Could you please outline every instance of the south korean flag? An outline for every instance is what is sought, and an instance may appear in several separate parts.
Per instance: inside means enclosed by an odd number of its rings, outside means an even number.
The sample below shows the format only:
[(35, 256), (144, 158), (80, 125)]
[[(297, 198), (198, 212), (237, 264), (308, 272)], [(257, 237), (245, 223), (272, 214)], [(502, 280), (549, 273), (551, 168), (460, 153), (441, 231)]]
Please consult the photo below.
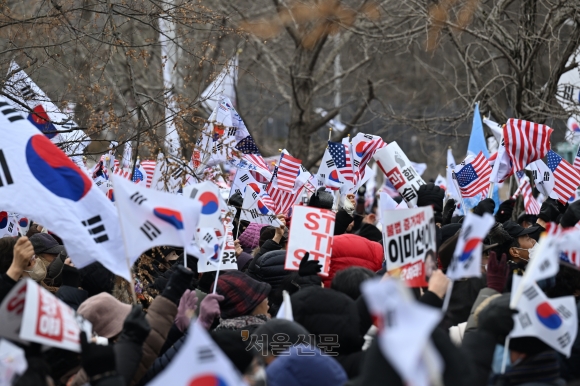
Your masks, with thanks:
[[(578, 326), (577, 311), (576, 304), (573, 296), (568, 296), (549, 299), (535, 283), (530, 283), (525, 289), (516, 306), (518, 313), (514, 315), (514, 327), (509, 336), (513, 338), (522, 337), (536, 337), (557, 351), (569, 357), (571, 353), (572, 346), (576, 338)], [(518, 280), (519, 276), (514, 275), (514, 290), (519, 285)]]

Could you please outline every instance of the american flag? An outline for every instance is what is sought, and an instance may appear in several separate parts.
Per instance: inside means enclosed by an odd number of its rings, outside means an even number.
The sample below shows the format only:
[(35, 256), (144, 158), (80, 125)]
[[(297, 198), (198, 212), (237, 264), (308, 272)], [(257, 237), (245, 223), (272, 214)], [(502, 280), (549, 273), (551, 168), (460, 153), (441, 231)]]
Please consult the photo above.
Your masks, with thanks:
[(554, 181), (555, 183), (553, 191), (558, 195), (558, 200), (563, 204), (567, 203), (569, 198), (573, 195), (580, 183), (580, 172), (570, 165), (567, 161), (551, 150), (549, 150), (547, 154), (547, 165), (554, 175)]
[(352, 163), (350, 153), (345, 145), (341, 143), (337, 143), (328, 141), (328, 149), (331, 156), (339, 173), (343, 176), (346, 181), (354, 182), (355, 175), (354, 175)]
[(156, 165), (156, 161), (154, 160), (145, 160), (140, 162), (141, 167), (142, 167), (145, 172), (146, 176), (146, 188), (150, 188)]
[[(277, 214), (287, 214), (290, 209), (300, 196), (303, 189), (299, 189), (295, 192), (291, 191), (285, 191), (274, 187), (272, 183), (270, 183), (267, 188), (267, 192), (272, 199), (275, 205), (275, 210), (273, 211)], [(268, 205), (265, 201), (264, 204)]]
[(518, 198), (516, 197), (521, 194), (523, 198), (525, 210), (526, 213), (535, 215), (539, 214), (541, 207), (537, 201), (534, 197), (532, 193), (532, 189), (529, 180), (523, 171), (521, 171), (516, 173), (520, 185), (512, 197), (512, 199)]
[(255, 166), (260, 170), (261, 169), (267, 171), (268, 175), (270, 173), (269, 169), (251, 135), (249, 135), (237, 143), (235, 147), (238, 150), (243, 154), (242, 158)]
[(295, 182), (300, 172), (301, 163), (300, 159), (295, 158), (288, 154), (282, 153), (281, 156), (276, 175), (276, 179), (277, 188), (287, 191), (292, 191), (294, 187)]
[(505, 144), (505, 149), (512, 161), (514, 170), (518, 171), (523, 169), (529, 164), (544, 157), (550, 148), (550, 136), (554, 129), (544, 125), (517, 119), (509, 119), (503, 130), (503, 136)]
[(473, 197), (480, 193), (486, 194), (489, 188), (490, 182), (491, 168), (488, 161), (481, 151), (475, 158), (475, 159), (466, 165), (456, 173), (457, 180), (462, 197)]
[(116, 167), (114, 171), (113, 170), (113, 174), (117, 175), (125, 179), (129, 179), (130, 175), (130, 172), (128, 171), (126, 171), (121, 168)]
[(135, 167), (132, 179), (132, 182), (137, 183), (138, 183), (144, 180), (144, 178), (143, 174), (139, 169), (138, 167)]
[(580, 171), (580, 146), (576, 154), (573, 164), (573, 166), (575, 169)]

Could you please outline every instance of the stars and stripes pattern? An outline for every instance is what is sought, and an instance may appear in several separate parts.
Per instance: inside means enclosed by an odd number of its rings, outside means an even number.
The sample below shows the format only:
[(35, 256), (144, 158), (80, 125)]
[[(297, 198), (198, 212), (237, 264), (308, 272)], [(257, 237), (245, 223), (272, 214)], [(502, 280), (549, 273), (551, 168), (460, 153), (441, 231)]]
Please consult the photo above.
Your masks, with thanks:
[(573, 162), (573, 166), (575, 169), (580, 171), (580, 147), (579, 147)]
[(152, 181), (157, 161), (153, 160), (144, 160), (140, 162), (140, 164), (146, 175), (146, 188), (150, 188)]
[(358, 133), (352, 140), (352, 153), (353, 163), (355, 168), (360, 168), (361, 172), (361, 177), (364, 176), (365, 167), (376, 151), (388, 145), (380, 136)]
[(270, 174), (269, 169), (251, 135), (249, 135), (240, 141), (236, 144), (235, 148), (241, 152), (242, 154), (241, 158), (254, 165), (258, 170), (262, 170)]
[(517, 171), (522, 170), (529, 164), (544, 157), (550, 149), (550, 139), (553, 129), (545, 125), (527, 121), (515, 119), (509, 119), (503, 130), (503, 136), (505, 143), (505, 149), (513, 163), (513, 169)]
[[(287, 214), (292, 206), (297, 200), (300, 196), (302, 188), (295, 192), (291, 191), (285, 191), (274, 187), (272, 183), (270, 183), (267, 188), (267, 192), (273, 201), (275, 205), (275, 210), (272, 210), (277, 214)], [(267, 206), (269, 205), (263, 200), (264, 204)]]
[(558, 199), (561, 203), (565, 204), (574, 193), (580, 184), (580, 172), (577, 170), (565, 160), (552, 150), (547, 151), (547, 165), (554, 175), (554, 181), (555, 183), (553, 191), (558, 195)]
[(455, 173), (462, 197), (473, 197), (481, 193), (487, 194), (489, 188), (491, 171), (492, 171), (488, 161), (481, 151), (472, 161), (468, 163)]
[(540, 205), (534, 197), (532, 193), (532, 188), (529, 180), (523, 171), (521, 171), (516, 173), (519, 182), (519, 186), (518, 188), (512, 197), (512, 199), (515, 199), (521, 194), (523, 198), (525, 210), (526, 213), (535, 215), (539, 214), (541, 207)]
[(295, 182), (300, 172), (301, 160), (294, 157), (288, 154), (282, 153), (276, 174), (276, 180), (277, 188), (282, 190), (289, 191), (293, 191)]
[(328, 149), (331, 156), (334, 161), (335, 166), (338, 172), (342, 175), (345, 180), (350, 182), (354, 182), (355, 175), (353, 169), (351, 157), (350, 153), (347, 146), (341, 143), (337, 143), (328, 141)]

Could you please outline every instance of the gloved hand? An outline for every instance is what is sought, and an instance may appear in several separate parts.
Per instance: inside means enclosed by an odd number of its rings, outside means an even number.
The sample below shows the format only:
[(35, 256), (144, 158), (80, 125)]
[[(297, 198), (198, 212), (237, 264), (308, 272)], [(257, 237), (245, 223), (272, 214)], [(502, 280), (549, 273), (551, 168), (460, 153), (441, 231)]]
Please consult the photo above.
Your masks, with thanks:
[(309, 260), (309, 252), (306, 252), (300, 263), (298, 273), (299, 276), (303, 277), (305, 276), (316, 275), (321, 272), (322, 268), (322, 264), (316, 260)]
[(502, 293), (505, 287), (508, 277), (509, 272), (507, 264), (507, 259), (506, 254), (502, 254), (501, 260), (498, 262), (496, 253), (492, 251), (489, 254), (489, 258), (487, 268), (487, 287), (492, 289), (500, 293)]
[(224, 300), (224, 297), (222, 295), (214, 294), (209, 294), (200, 302), (200, 311), (198, 321), (204, 329), (209, 330), (215, 319), (220, 316), (220, 311), (219, 302)]
[(193, 272), (187, 269), (180, 265), (173, 273), (170, 278), (166, 286), (161, 294), (163, 296), (175, 303), (177, 307), (181, 298), (185, 290), (189, 288), (193, 278)]
[(505, 294), (492, 300), (487, 307), (484, 308), (478, 315), (478, 329), (489, 332), (498, 338), (505, 338), (513, 328), (514, 324), (513, 318), (513, 314), (517, 313), (517, 310), (513, 310), (509, 308), (510, 294)]
[(418, 197), (417, 204), (418, 207), (427, 206), (432, 206), (434, 211), (441, 213), (443, 210), (443, 201), (445, 193), (443, 189), (433, 183), (428, 183), (420, 186), (417, 192)]
[(197, 309), (198, 297), (196, 296), (196, 292), (188, 289), (183, 295), (179, 303), (177, 314), (175, 319), (175, 323), (177, 327), (181, 332), (185, 332), (189, 326), (192, 317)]
[(551, 198), (547, 198), (541, 205), (540, 212), (537, 217), (546, 222), (554, 222), (560, 214), (559, 207), (558, 209), (557, 201)]
[(500, 204), (497, 212), (495, 215), (496, 222), (502, 223), (502, 224), (506, 221), (510, 220), (515, 206), (516, 200), (514, 199), (508, 199)]
[(146, 315), (143, 311), (141, 305), (133, 305), (131, 310), (124, 322), (120, 340), (125, 339), (140, 345), (144, 342), (149, 335), (151, 328), (146, 318)]
[(484, 213), (488, 213), (493, 214), (495, 208), (495, 204), (494, 200), (490, 198), (486, 198), (478, 203), (476, 207), (473, 209), (473, 213), (478, 215), (482, 217)]
[(580, 220), (580, 201), (576, 201), (568, 206), (568, 208), (560, 220), (560, 224), (563, 228), (567, 228), (575, 226)]
[(442, 225), (446, 225), (451, 223), (451, 219), (455, 210), (456, 206), (456, 201), (451, 198), (446, 201), (443, 211), (442, 220)]
[(90, 378), (97, 376), (114, 375), (116, 371), (115, 353), (112, 345), (105, 346), (87, 342), (87, 334), (83, 330), (80, 334), (81, 348), (82, 349), (81, 356), (81, 363), (83, 368), (89, 377)]

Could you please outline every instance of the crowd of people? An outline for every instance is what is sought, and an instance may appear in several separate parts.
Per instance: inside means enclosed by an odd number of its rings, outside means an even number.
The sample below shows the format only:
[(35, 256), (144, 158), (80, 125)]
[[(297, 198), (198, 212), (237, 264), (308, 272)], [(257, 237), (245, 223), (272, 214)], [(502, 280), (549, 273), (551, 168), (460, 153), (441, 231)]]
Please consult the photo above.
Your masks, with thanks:
[[(180, 352), (194, 323), (206, 330), (249, 385), (320, 386), (361, 385), (404, 385), (404, 380), (380, 350), (377, 325), (361, 292), (361, 283), (376, 278), (391, 280), (386, 273), (377, 201), (365, 206), (364, 195), (350, 195), (345, 206), (337, 209), (329, 276), (321, 276), (321, 264), (305, 255), (297, 271), (284, 270), (285, 252), (291, 218), (279, 216), (282, 226), (272, 227), (239, 220), (242, 197), (234, 193), (228, 204), (239, 209), (233, 226), (238, 269), (216, 272), (198, 273), (196, 256), (184, 257), (182, 249), (170, 246), (157, 247), (144, 253), (133, 267), (134, 284), (114, 275), (97, 262), (78, 270), (72, 263), (58, 235), (58, 229), (44, 229), (41, 224), (32, 224), (25, 236), (0, 238), (0, 300), (4, 299), (19, 280), (30, 277), (92, 324), (93, 337), (81, 332), (81, 354), (34, 343), (23, 345), (28, 365), (25, 372), (14, 377), (9, 384), (20, 386), (29, 385), (113, 386), (146, 385), (162, 373)], [(509, 199), (496, 208), (493, 199), (483, 199), (472, 211), (477, 214), (494, 213), (495, 223), (483, 242), (482, 276), (455, 281), (441, 322), (431, 333), (431, 341), (443, 360), (442, 384), (448, 385), (551, 385), (580, 384), (580, 341), (576, 338), (570, 358), (562, 355), (535, 337), (511, 338), (508, 348), (502, 345), (515, 324), (509, 304), (512, 277), (524, 273), (547, 223), (554, 222), (564, 228), (576, 225), (580, 219), (580, 202), (564, 205), (552, 199), (544, 200), (538, 216), (515, 212), (515, 200)], [(417, 301), (441, 311), (449, 284), (445, 273), (452, 259), (464, 218), (455, 214), (456, 202), (445, 198), (445, 190), (429, 182), (418, 190), (418, 206), (431, 206), (435, 214), (437, 243), (436, 261), (438, 268), (431, 275), (427, 287), (412, 289)], [(557, 275), (538, 284), (548, 297), (580, 296), (580, 272), (562, 265)], [(308, 206), (333, 209), (334, 196), (322, 189), (311, 195)], [(287, 313), (282, 304), (289, 294), (292, 318), (275, 316)], [(505, 350), (509, 350), (507, 370), (501, 372), (501, 361)], [(136, 292), (137, 304), (133, 301), (132, 291)]]

